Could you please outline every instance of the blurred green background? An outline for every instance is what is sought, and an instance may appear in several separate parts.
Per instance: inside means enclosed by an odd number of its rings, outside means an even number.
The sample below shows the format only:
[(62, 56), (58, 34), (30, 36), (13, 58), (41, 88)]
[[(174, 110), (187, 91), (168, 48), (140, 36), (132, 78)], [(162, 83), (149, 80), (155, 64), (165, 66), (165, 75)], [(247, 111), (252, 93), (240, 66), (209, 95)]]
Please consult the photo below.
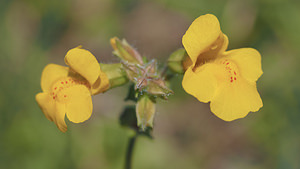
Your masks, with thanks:
[(82, 124), (74, 124), (67, 121), (69, 131), (63, 135), (54, 124), (46, 119), (35, 101), (35, 94), (40, 92), (40, 76), (44, 66), (49, 63), (64, 64), (64, 56), (69, 49), (81, 45), (92, 52), (100, 62), (113, 63), (119, 60), (111, 54), (112, 50), (109, 44), (109, 39), (114, 36), (125, 38), (145, 56), (165, 61), (172, 51), (181, 47), (181, 37), (194, 19), (202, 14), (213, 13), (219, 18), (223, 32), (229, 36), (229, 48), (254, 47), (262, 53), (263, 76), (258, 80), (258, 89), (265, 105), (259, 112), (251, 113), (245, 118), (230, 123), (220, 120), (210, 112), (209, 105), (198, 102), (195, 98), (184, 93), (180, 83), (182, 76), (175, 78), (173, 85), (175, 95), (170, 97), (169, 101), (160, 101), (158, 105), (154, 131), (154, 141), (140, 136), (135, 149), (133, 169), (200, 169), (300, 169), (300, 80), (299, 76), (300, 50), (300, 1), (284, 0), (174, 0), (51, 0), (0, 0), (0, 156), (0, 169), (97, 169), (101, 168), (114, 169), (123, 168), (126, 145), (131, 132), (127, 129), (120, 127), (118, 119), (124, 105), (131, 104), (123, 101), (126, 96), (126, 87), (121, 87), (93, 97), (94, 109), (92, 117)]

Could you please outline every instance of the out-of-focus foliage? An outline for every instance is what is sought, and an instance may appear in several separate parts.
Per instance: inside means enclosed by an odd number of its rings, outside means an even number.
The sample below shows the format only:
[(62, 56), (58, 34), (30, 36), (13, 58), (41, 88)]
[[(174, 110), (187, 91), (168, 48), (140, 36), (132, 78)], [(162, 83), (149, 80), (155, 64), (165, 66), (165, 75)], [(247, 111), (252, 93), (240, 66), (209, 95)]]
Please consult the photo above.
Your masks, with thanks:
[(94, 111), (90, 120), (81, 124), (68, 123), (69, 131), (65, 134), (59, 132), (55, 126), (45, 118), (34, 99), (35, 94), (40, 91), (40, 77), (43, 67), (48, 63), (64, 64), (63, 59), (68, 49), (81, 45), (88, 49), (101, 61), (109, 63), (118, 61), (112, 55), (108, 40), (114, 36), (124, 37), (145, 56), (166, 60), (168, 55), (181, 46), (181, 37), (194, 18), (206, 13), (213, 13), (219, 18), (223, 31), (229, 38), (229, 48), (254, 47), (262, 53), (263, 76), (258, 80), (258, 87), (265, 105), (258, 113), (252, 113), (243, 119), (228, 123), (220, 120), (210, 112), (207, 104), (203, 104), (184, 93), (181, 87), (181, 77), (174, 78), (172, 82), (175, 95), (168, 101), (158, 102), (157, 115), (154, 121), (154, 140), (150, 140), (145, 137), (138, 138), (134, 159), (133, 167), (146, 169), (161, 168), (208, 168), (223, 168), (263, 169), (276, 168), (289, 169), (300, 168), (300, 122), (300, 81), (298, 77), (300, 58), (300, 2), (293, 0), (249, 0), (245, 1), (233, 0), (187, 0), (103, 0), (99, 1), (91, 0), (82, 1), (78, 0), (59, 1), (33, 0), (20, 1), (16, 0), (1, 0), (0, 5), (0, 153), (0, 168), (18, 169), (91, 168), (123, 168), (124, 156), (128, 137), (133, 133), (128, 129), (122, 128), (118, 123), (118, 117), (127, 103), (122, 99), (126, 97), (126, 87), (117, 88), (102, 95), (94, 97)]

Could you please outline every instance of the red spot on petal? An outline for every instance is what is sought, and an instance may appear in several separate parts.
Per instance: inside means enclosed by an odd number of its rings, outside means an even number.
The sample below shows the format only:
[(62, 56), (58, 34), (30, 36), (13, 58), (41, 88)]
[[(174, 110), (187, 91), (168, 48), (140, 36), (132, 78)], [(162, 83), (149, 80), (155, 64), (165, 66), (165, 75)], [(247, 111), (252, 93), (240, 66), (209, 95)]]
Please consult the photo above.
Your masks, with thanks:
[(234, 80), (236, 80), (236, 77), (234, 77)]
[(53, 89), (56, 90), (58, 88), (56, 87)]
[(65, 94), (64, 97), (67, 97)]
[(233, 82), (233, 80), (229, 81), (232, 82)]
[(233, 79), (233, 77), (230, 78)]
[(55, 96), (53, 96), (53, 99), (55, 99)]
[(236, 75), (236, 72), (233, 73)]
[(64, 82), (67, 84), (68, 82), (69, 81)]
[(64, 84), (64, 82), (61, 82), (61, 84)]
[(230, 63), (228, 62), (225, 64), (228, 65)]

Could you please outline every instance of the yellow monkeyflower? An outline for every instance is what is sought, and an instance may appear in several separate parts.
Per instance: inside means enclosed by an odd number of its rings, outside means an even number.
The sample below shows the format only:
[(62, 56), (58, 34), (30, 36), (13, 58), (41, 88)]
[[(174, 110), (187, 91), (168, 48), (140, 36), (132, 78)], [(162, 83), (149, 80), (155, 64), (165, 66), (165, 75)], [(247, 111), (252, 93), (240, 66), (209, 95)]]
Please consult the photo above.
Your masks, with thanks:
[(260, 53), (256, 50), (252, 48), (245, 48), (226, 51), (228, 44), (228, 39), (226, 35), (222, 33), (218, 19), (214, 15), (208, 14), (199, 17), (191, 24), (182, 39), (182, 43), (188, 54), (191, 62), (188, 66), (183, 78), (182, 84), (185, 91), (195, 97), (200, 101), (205, 103), (210, 102), (211, 111), (218, 117), (226, 121), (231, 121), (236, 119), (245, 117), (250, 111), (253, 112), (258, 111), (263, 105), (262, 101), (256, 87), (256, 82), (262, 74)]
[(36, 95), (36, 100), (46, 117), (51, 121), (53, 121), (62, 132), (67, 132), (67, 127), (64, 119), (66, 114), (69, 120), (75, 123), (79, 123), (85, 121), (91, 117), (93, 106), (91, 96), (92, 95), (105, 91), (109, 88), (109, 81), (106, 75), (101, 70), (98, 62), (94, 56), (88, 51), (79, 47), (77, 47), (68, 51), (65, 57), (65, 63), (70, 67), (66, 67), (54, 64), (48, 64), (43, 70), (41, 78), (41, 87), (43, 92)]

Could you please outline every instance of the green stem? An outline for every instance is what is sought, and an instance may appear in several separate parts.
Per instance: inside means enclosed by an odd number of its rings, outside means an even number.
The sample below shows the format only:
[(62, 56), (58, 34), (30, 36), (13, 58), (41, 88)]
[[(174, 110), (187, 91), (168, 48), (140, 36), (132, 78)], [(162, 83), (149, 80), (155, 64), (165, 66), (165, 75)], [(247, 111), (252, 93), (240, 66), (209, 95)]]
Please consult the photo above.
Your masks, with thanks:
[(132, 136), (129, 140), (129, 141), (126, 154), (125, 167), (125, 169), (131, 169), (132, 163), (132, 159), (134, 146), (137, 138), (138, 136), (138, 132), (136, 135)]

